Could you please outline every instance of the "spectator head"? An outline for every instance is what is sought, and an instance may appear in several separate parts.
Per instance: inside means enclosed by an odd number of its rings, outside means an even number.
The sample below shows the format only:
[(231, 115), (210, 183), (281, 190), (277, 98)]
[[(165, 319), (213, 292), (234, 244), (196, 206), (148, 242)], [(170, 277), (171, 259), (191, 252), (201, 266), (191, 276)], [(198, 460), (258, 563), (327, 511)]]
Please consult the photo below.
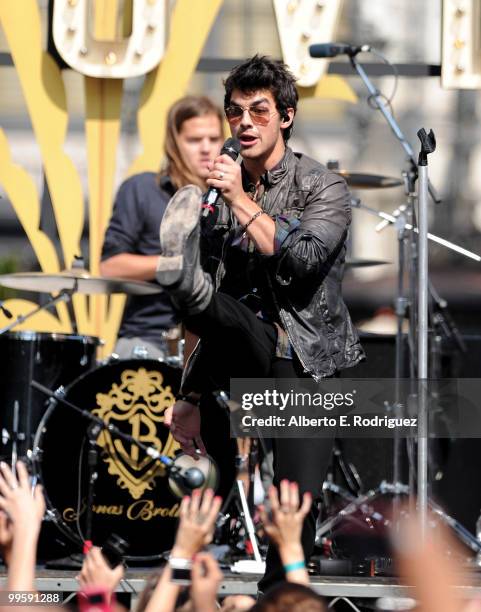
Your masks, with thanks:
[(275, 586), (267, 592), (263, 598), (252, 608), (252, 612), (326, 612), (327, 610), (324, 600), (309, 587), (299, 584), (286, 582)]

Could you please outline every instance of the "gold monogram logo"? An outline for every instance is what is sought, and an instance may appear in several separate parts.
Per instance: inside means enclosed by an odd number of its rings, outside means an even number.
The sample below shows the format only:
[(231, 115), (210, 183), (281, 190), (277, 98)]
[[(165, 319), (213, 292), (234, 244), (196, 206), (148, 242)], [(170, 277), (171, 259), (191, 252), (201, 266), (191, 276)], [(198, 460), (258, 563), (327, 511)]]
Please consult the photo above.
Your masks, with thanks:
[[(172, 456), (179, 447), (171, 435), (163, 426), (165, 409), (174, 403), (175, 399), (170, 386), (164, 386), (164, 377), (160, 371), (148, 371), (142, 367), (137, 370), (124, 370), (120, 377), (120, 384), (114, 383), (107, 394), (97, 393), (96, 398), (98, 408), (91, 411), (108, 423), (112, 423), (145, 444), (154, 447), (165, 455)], [(108, 431), (103, 431), (100, 435), (97, 443), (105, 450), (104, 460), (108, 465), (108, 473), (118, 477), (117, 483), (121, 488), (128, 489), (133, 499), (139, 499), (146, 490), (152, 490), (155, 477), (165, 476), (165, 469), (160, 463), (147, 456), (135, 445), (129, 445), (116, 436), (112, 437)], [(164, 445), (161, 438), (162, 433), (166, 439)]]

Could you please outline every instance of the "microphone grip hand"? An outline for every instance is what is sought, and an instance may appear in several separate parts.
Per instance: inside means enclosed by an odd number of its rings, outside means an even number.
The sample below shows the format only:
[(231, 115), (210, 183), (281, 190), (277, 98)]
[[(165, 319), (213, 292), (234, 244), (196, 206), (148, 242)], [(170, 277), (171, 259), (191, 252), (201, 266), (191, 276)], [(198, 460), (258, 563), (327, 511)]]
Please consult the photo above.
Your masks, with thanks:
[(169, 427), (173, 437), (181, 446), (182, 451), (196, 460), (200, 459), (199, 458), (196, 447), (198, 448), (203, 455), (207, 454), (205, 447), (200, 434), (200, 412), (199, 407), (184, 400), (178, 400), (174, 405), (165, 411), (164, 424)]

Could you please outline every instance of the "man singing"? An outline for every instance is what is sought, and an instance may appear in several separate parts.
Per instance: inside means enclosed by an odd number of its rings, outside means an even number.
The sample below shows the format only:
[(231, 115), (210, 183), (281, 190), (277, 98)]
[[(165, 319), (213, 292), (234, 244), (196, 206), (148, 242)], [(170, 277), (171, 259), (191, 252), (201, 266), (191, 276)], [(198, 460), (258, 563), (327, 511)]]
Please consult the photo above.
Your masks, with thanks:
[[(172, 433), (187, 453), (194, 454), (195, 444), (202, 450), (199, 403), (202, 395), (213, 389), (229, 389), (229, 378), (288, 378), (311, 377), (317, 380), (335, 375), (336, 371), (356, 365), (364, 355), (341, 295), (341, 284), (345, 255), (345, 243), (351, 218), (349, 192), (343, 179), (315, 161), (288, 148), (286, 144), (291, 134), (298, 98), (294, 78), (283, 63), (256, 56), (232, 70), (225, 83), (224, 111), (233, 136), (240, 141), (242, 161), (241, 166), (226, 155), (216, 157), (206, 183), (220, 191), (223, 201), (200, 228), (201, 190), (193, 186), (184, 187), (171, 200), (166, 210), (160, 232), (162, 255), (158, 261), (157, 280), (169, 294), (187, 329), (199, 336), (201, 340), (185, 369), (181, 395), (168, 416)], [(332, 450), (332, 438), (316, 439), (277, 439), (273, 440), (274, 460), (274, 485), (285, 479), (298, 482), (300, 493), (309, 492), (315, 497), (319, 496)], [(259, 586), (261, 591), (283, 577), (282, 564), (272, 548), (268, 552), (266, 573)], [(315, 542), (315, 506), (305, 520), (300, 556), (308, 559)], [(207, 409), (202, 418), (210, 418)]]

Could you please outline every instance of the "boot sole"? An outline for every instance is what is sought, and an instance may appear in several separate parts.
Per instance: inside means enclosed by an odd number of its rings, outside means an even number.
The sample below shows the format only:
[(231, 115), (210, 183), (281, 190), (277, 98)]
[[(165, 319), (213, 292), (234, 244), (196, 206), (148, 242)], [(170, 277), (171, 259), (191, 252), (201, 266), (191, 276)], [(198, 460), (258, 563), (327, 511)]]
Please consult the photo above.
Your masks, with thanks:
[(160, 241), (162, 248), (162, 254), (159, 258), (156, 272), (161, 274), (161, 285), (173, 285), (181, 279), (183, 271), (183, 253), (187, 239), (198, 223), (200, 219), (202, 193), (199, 187), (192, 185), (188, 185), (179, 190), (170, 201), (164, 214), (160, 227)]

